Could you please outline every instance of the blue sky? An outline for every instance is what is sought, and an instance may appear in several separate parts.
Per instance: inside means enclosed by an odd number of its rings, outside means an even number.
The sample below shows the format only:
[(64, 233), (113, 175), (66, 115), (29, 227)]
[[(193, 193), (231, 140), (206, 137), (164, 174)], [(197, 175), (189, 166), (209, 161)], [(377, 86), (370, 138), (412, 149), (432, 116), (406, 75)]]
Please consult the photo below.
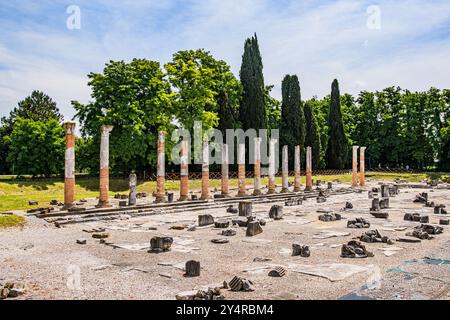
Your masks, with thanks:
[[(266, 84), (275, 84), (273, 95), (279, 99), (281, 79), (288, 73), (299, 75), (304, 100), (315, 95), (321, 97), (329, 93), (332, 80), (338, 77), (342, 91), (356, 94), (362, 90), (379, 90), (394, 84), (412, 90), (426, 90), (431, 87), (450, 88), (450, 0), (377, 1), (249, 0), (157, 0), (115, 0), (58, 0), (11, 0), (0, 3), (0, 115), (6, 114), (34, 89), (42, 90), (54, 98), (67, 119), (73, 116), (70, 100), (86, 102), (91, 98), (86, 75), (90, 72), (100, 72), (108, 60), (130, 60), (135, 57), (158, 60), (164, 65), (177, 50), (204, 48), (215, 56), (228, 62), (237, 76), (239, 70), (244, 41), (256, 31), (258, 35), (263, 59)], [(65, 26), (69, 15), (66, 11), (69, 5), (77, 5), (81, 11), (81, 30), (70, 30)], [(379, 9), (379, 28), (373, 28), (374, 7)]]

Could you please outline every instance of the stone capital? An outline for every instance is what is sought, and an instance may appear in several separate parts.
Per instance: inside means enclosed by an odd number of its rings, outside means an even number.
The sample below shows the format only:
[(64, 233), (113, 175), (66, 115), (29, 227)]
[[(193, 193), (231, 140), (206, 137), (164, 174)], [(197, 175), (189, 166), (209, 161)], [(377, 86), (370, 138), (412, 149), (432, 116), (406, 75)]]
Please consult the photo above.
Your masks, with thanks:
[(68, 121), (70, 122), (65, 122), (63, 123), (63, 127), (65, 130), (66, 135), (75, 135), (75, 131), (76, 123), (74, 122)]

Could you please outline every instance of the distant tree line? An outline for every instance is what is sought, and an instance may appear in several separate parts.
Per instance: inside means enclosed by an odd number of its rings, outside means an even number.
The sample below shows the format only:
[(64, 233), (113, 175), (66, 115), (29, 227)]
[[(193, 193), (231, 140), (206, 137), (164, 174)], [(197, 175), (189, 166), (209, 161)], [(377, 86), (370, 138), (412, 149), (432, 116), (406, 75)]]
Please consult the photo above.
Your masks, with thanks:
[[(370, 167), (401, 167), (450, 170), (450, 90), (432, 88), (425, 92), (412, 92), (395, 86), (374, 92), (363, 91), (356, 97), (349, 94), (340, 94), (338, 80), (332, 81), (330, 94), (322, 99), (316, 98), (302, 101), (300, 82), (297, 75), (286, 75), (281, 83), (282, 97), (280, 102), (272, 96), (273, 85), (265, 85), (262, 59), (256, 35), (245, 42), (239, 79), (235, 77), (227, 63), (216, 59), (204, 49), (181, 51), (174, 54), (172, 60), (163, 66), (159, 62), (136, 58), (130, 62), (112, 61), (106, 64), (102, 73), (89, 73), (88, 78), (92, 93), (92, 102), (85, 104), (72, 101), (80, 127), (81, 136), (77, 138), (76, 163), (78, 172), (97, 173), (99, 166), (99, 152), (100, 126), (104, 124), (115, 125), (111, 134), (110, 161), (112, 174), (127, 174), (131, 171), (154, 173), (156, 164), (156, 140), (159, 129), (170, 133), (177, 128), (192, 130), (195, 121), (202, 121), (204, 129), (217, 128), (223, 132), (227, 129), (280, 129), (280, 145), (290, 145), (290, 161), (292, 165), (294, 145), (301, 145), (303, 157), (306, 146), (313, 146), (313, 167), (338, 169), (351, 167), (351, 145), (368, 146), (366, 157)], [(43, 92), (33, 91), (30, 96), (19, 102), (9, 115), (1, 119), (0, 134), (0, 173), (39, 176), (62, 174), (64, 170), (64, 131), (60, 124), (63, 118), (54, 101)]]

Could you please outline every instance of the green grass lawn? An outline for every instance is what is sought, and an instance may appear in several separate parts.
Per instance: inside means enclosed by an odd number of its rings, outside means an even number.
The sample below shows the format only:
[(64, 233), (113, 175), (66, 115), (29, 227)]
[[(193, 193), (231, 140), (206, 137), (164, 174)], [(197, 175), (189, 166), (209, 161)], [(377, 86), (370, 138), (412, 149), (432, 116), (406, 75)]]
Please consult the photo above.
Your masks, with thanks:
[(25, 224), (26, 223), (26, 219), (22, 216), (14, 215), (1, 215), (0, 218), (0, 229), (4, 228), (8, 228), (21, 226)]
[[(4, 176), (0, 178), (0, 212), (12, 210), (22, 210), (34, 208), (28, 205), (28, 200), (38, 201), (40, 206), (47, 206), (51, 200), (63, 201), (64, 193), (64, 184), (62, 179), (38, 180), (24, 179), (19, 181), (15, 180), (11, 176), (7, 177)], [(449, 181), (449, 174), (404, 174), (378, 173), (368, 172), (365, 179), (371, 179), (392, 181), (397, 178), (403, 179), (412, 182), (417, 182), (427, 179), (439, 178), (444, 180)], [(76, 179), (76, 199), (97, 197), (99, 193), (98, 183), (98, 178), (92, 178), (82, 177)], [(128, 193), (128, 182), (126, 179), (110, 178), (110, 194), (121, 193)], [(344, 183), (351, 183), (351, 175), (336, 175), (332, 176), (314, 176), (314, 180), (329, 181), (339, 180)], [(152, 181), (139, 184), (138, 188), (138, 192), (146, 192), (151, 193), (156, 190), (156, 182)], [(179, 186), (179, 181), (169, 181), (165, 181), (167, 190), (178, 190)], [(192, 180), (189, 186), (190, 190), (200, 190), (201, 186), (201, 180)], [(221, 180), (210, 180), (210, 188), (216, 188), (220, 189), (221, 184)], [(230, 187), (237, 187), (238, 183), (237, 178), (230, 180)], [(262, 186), (268, 183), (267, 178), (262, 178)], [(252, 185), (253, 179), (247, 179), (247, 184)], [(281, 178), (277, 177), (277, 184), (281, 186)], [(305, 184), (305, 178), (302, 176), (302, 183)], [(294, 177), (290, 177), (291, 182)]]

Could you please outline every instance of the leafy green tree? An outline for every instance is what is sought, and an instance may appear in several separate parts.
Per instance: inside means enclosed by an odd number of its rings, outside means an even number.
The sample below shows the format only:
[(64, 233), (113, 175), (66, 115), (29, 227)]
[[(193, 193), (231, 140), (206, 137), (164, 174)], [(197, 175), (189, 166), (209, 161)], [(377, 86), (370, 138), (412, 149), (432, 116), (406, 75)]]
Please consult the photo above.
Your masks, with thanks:
[(47, 121), (53, 119), (58, 121), (62, 121), (63, 117), (57, 107), (56, 103), (47, 95), (40, 91), (35, 90), (27, 97), (18, 103), (18, 106), (11, 111), (8, 117), (3, 117), (1, 120), (0, 135), (0, 173), (10, 173), (11, 171), (8, 165), (7, 159), (10, 148), (7, 137), (11, 135), (15, 124), (18, 118), (34, 120), (35, 121)]
[[(299, 81), (297, 75), (286, 75), (282, 82), (282, 104), (281, 123), (280, 142), (282, 146), (287, 145), (293, 149), (295, 145), (300, 145), (303, 149), (304, 147), (306, 131), (305, 124), (305, 117), (302, 104)], [(290, 152), (290, 162), (293, 162), (293, 152)]]
[(265, 89), (263, 73), (263, 65), (256, 34), (255, 33), (254, 37), (247, 39), (245, 43), (240, 73), (240, 77), (243, 88), (243, 93), (240, 108), (240, 118), (242, 126), (244, 130), (253, 129), (257, 130), (267, 128), (266, 120), (267, 118), (266, 112), (265, 95)]
[(304, 106), (304, 112), (305, 116), (306, 128), (305, 147), (312, 146), (312, 163), (314, 169), (319, 168), (321, 163), (321, 147), (320, 134), (318, 126), (315, 115), (313, 111), (312, 103), (306, 102)]
[(239, 82), (231, 71), (230, 67), (223, 60), (217, 60), (208, 52), (202, 49), (197, 50), (180, 51), (174, 54), (171, 62), (166, 64), (165, 66), (170, 84), (176, 89), (174, 107), (174, 114), (177, 120), (186, 128), (192, 130), (195, 121), (203, 121), (204, 130), (214, 127), (218, 127), (223, 133), (227, 129), (233, 129), (239, 126), (239, 101), (242, 90), (241, 86)]
[(327, 153), (327, 164), (329, 168), (338, 169), (344, 169), (347, 163), (348, 147), (348, 141), (345, 134), (341, 111), (339, 85), (337, 80), (335, 79), (332, 84), (331, 99), (330, 107), (328, 116), (329, 134), (329, 139)]
[(30, 174), (35, 177), (43, 175), (47, 177), (54, 174), (59, 174), (63, 172), (64, 168), (65, 132), (57, 120), (50, 120), (45, 122), (19, 118), (16, 119), (11, 135), (6, 138), (10, 144), (10, 150), (8, 156), (8, 161), (12, 168), (13, 173), (19, 175)]
[(84, 105), (76, 101), (71, 102), (76, 111), (76, 118), (81, 122), (81, 131), (84, 137), (89, 137), (93, 139), (92, 143), (96, 146), (96, 157), (98, 158), (100, 138), (100, 126), (108, 124), (114, 126), (110, 139), (110, 165), (113, 172), (127, 174), (133, 170), (140, 172), (154, 168), (156, 164), (157, 131), (165, 130), (169, 135), (174, 126), (173, 122), (175, 111), (173, 105), (173, 93), (158, 62), (141, 59), (134, 59), (129, 63), (122, 61), (110, 61), (105, 67), (102, 74), (90, 73), (88, 77), (94, 101)]
[(306, 103), (310, 105), (313, 111), (313, 113), (318, 125), (320, 140), (320, 163), (319, 168), (326, 168), (326, 152), (328, 144), (329, 131), (328, 122), (328, 111), (330, 103), (330, 97), (329, 95), (324, 98), (320, 100), (316, 97), (314, 97), (306, 102)]

